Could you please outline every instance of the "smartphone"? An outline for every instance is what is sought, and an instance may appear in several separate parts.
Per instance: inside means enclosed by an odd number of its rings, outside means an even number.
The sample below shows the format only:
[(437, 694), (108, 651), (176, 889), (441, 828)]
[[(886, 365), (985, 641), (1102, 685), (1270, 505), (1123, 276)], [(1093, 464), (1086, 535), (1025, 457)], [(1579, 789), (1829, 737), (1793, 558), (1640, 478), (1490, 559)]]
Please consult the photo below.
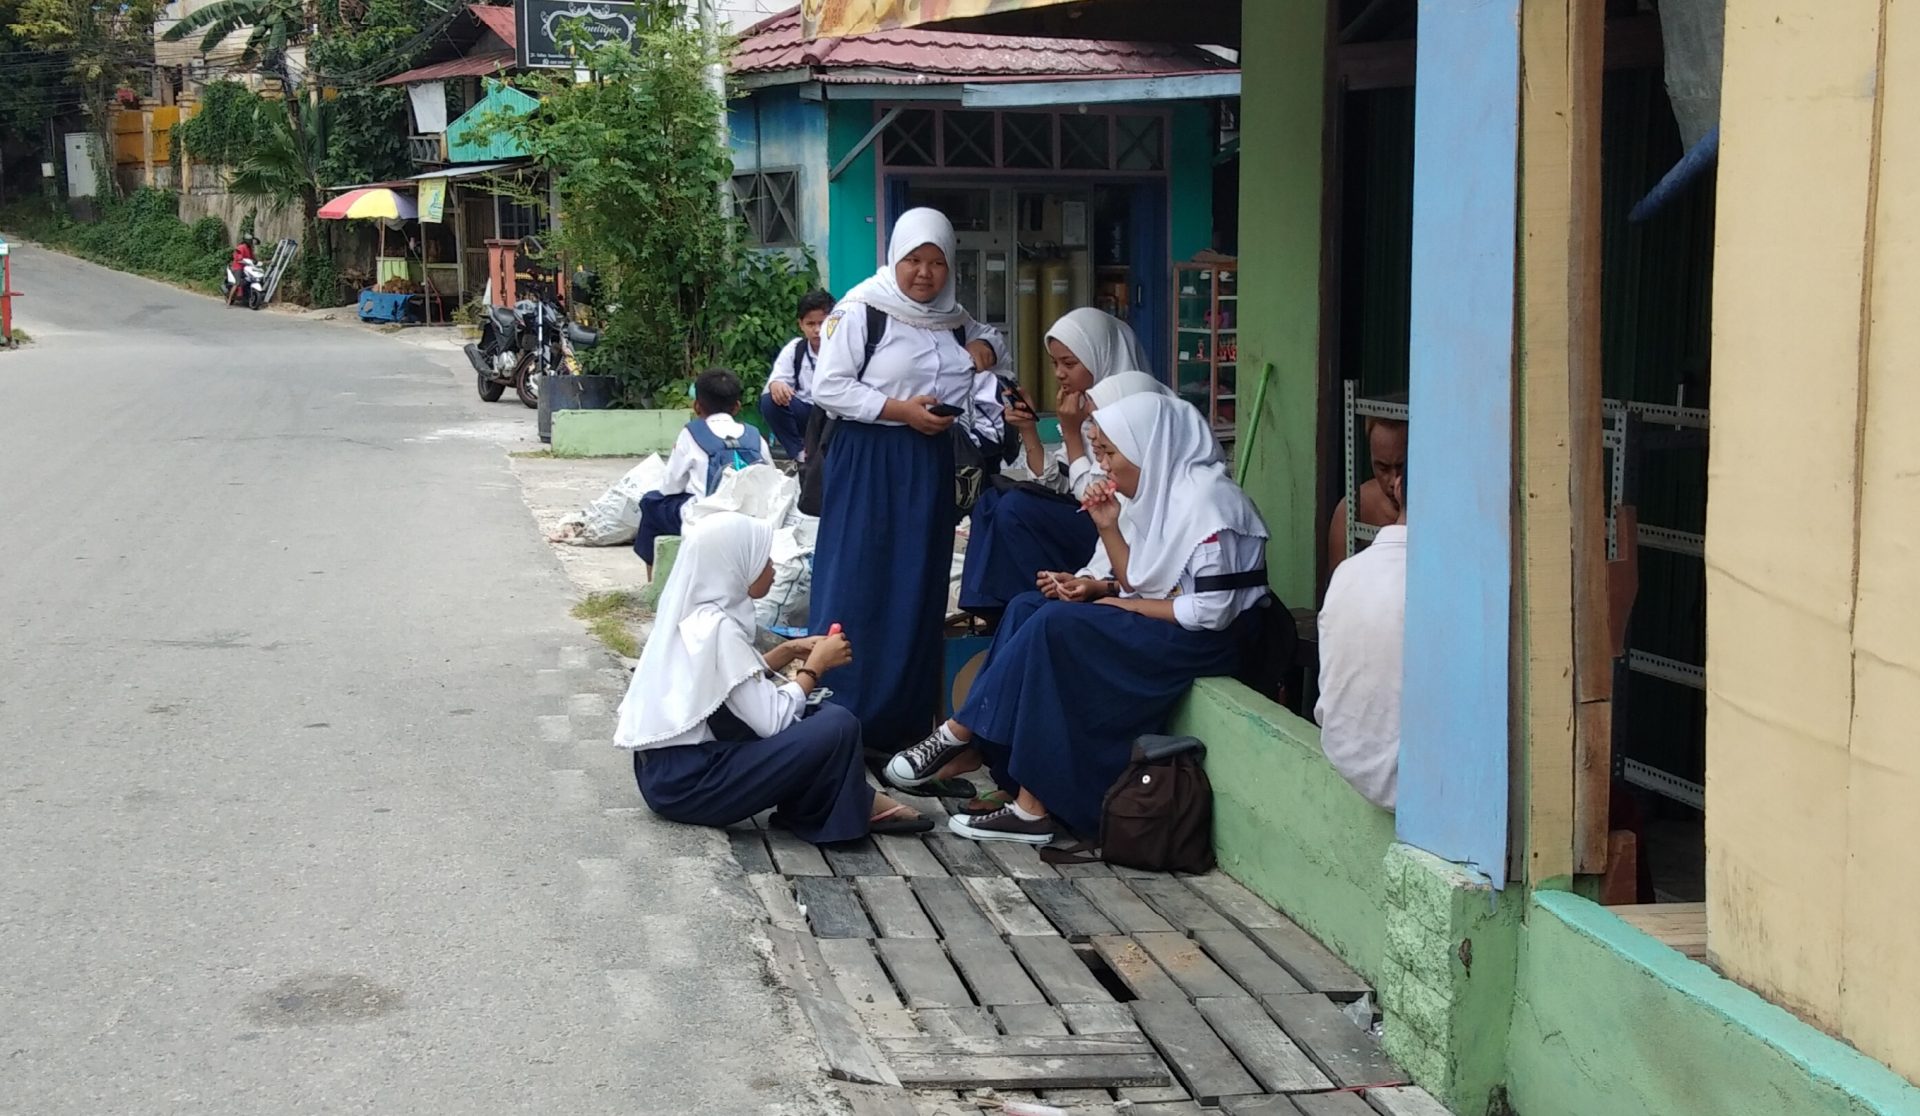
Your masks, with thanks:
[(937, 403), (927, 408), (930, 413), (939, 417), (956, 417), (964, 413), (961, 408), (947, 403)]
[(1017, 384), (1011, 381), (1002, 379), (1001, 386), (1004, 394), (1008, 401), (1021, 407), (1032, 413), (1037, 414), (1028, 401)]

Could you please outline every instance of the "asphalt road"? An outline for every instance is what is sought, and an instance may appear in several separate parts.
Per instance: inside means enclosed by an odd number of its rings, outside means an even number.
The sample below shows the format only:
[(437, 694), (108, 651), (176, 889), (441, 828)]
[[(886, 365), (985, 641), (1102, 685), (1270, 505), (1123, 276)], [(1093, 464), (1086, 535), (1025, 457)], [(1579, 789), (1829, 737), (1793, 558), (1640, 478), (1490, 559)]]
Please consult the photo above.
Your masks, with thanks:
[(572, 593), (531, 522), (497, 435), (532, 423), (517, 403), (482, 404), (443, 352), (349, 325), (226, 309), (214, 301), (16, 244), (17, 320), (35, 343), (0, 357), (0, 1112), (21, 1113), (814, 1113), (827, 1109), (788, 1007), (767, 987), (748, 921), (752, 909), (720, 835), (661, 824), (642, 811), (628, 771), (605, 739), (618, 684), (567, 610)]

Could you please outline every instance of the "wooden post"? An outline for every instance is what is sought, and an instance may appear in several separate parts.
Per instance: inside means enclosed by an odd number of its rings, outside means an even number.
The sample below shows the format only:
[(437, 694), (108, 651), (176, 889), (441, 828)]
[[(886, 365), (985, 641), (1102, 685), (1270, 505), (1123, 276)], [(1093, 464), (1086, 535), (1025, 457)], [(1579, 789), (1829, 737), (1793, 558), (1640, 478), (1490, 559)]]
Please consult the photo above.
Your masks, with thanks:
[(152, 110), (143, 110), (141, 114), (142, 126), (142, 149), (144, 184), (148, 187), (153, 187), (155, 183), (153, 117)]
[(1521, 419), (1522, 615), (1527, 635), (1519, 722), (1526, 728), (1529, 781), (1527, 840), (1528, 878), (1535, 882), (1606, 869), (1612, 660), (1607, 651), (1605, 498), (1601, 445), (1599, 137), (1604, 30), (1604, 0), (1528, 0), (1523, 12), (1522, 273)]

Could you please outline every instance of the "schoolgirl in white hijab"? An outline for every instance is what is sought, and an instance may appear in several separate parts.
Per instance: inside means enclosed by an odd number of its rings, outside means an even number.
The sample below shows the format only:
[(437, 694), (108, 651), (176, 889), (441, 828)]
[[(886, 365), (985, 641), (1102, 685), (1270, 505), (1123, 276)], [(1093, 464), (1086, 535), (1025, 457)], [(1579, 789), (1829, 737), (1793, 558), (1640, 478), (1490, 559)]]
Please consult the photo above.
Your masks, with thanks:
[[(833, 699), (859, 716), (868, 748), (888, 754), (923, 736), (939, 703), (942, 664), (940, 630), (947, 606), (955, 526), (953, 423), (965, 421), (980, 440), (999, 441), (1002, 429), (997, 378), (985, 370), (1005, 362), (1006, 346), (996, 331), (973, 321), (955, 299), (954, 232), (938, 211), (915, 208), (902, 216), (891, 232), (886, 263), (845, 295), (825, 323), (813, 390), (815, 405), (838, 420), (823, 462), (821, 511), (811, 609), (815, 633), (838, 622), (861, 649), (861, 658), (835, 678)], [(868, 336), (871, 306), (886, 331), (877, 339)]]
[(1063, 443), (1050, 449), (1039, 438), (1036, 418), (1031, 410), (1011, 406), (1007, 413), (1008, 425), (1018, 431), (1025, 451), (1024, 462), (1035, 481), (1054, 491), (1079, 499), (1094, 476), (1085, 424), (1094, 407), (1089, 392), (1125, 370), (1149, 368), (1146, 356), (1130, 326), (1112, 315), (1091, 307), (1073, 310), (1055, 322), (1046, 335), (1046, 344), (1057, 386), (1056, 405)]
[(1147, 391), (1120, 399), (1098, 411), (1094, 447), (1109, 476), (1090, 489), (1087, 504), (1115, 566), (1114, 589), (1088, 603), (1026, 594), (1009, 607), (985, 668), (956, 716), (889, 764), (884, 775), (896, 786), (911, 788), (987, 765), (1001, 789), (1015, 792), (1014, 802), (993, 813), (950, 820), (954, 833), (973, 839), (1049, 843), (1063, 827), (1088, 835), (1098, 830), (1102, 799), (1126, 764), (1134, 738), (1161, 730), (1194, 678), (1233, 673), (1271, 609), (1256, 608), (1268, 595), (1262, 550), (1267, 530), (1250, 502), (1225, 473), (1205, 418), (1183, 401)]
[[(635, 752), (635, 774), (644, 799), (662, 817), (690, 824), (724, 826), (774, 806), (782, 823), (805, 840), (823, 842), (853, 839), (877, 827), (894, 831), (925, 830), (931, 823), (873, 793), (864, 780), (858, 720), (836, 707), (809, 712), (809, 696), (825, 674), (851, 660), (851, 651), (844, 635), (789, 641), (763, 656), (756, 649), (752, 601), (770, 589), (772, 529), (760, 520), (722, 512), (690, 527), (660, 601), (653, 630), (620, 708), (614, 743)], [(775, 672), (804, 659), (793, 681), (782, 681)]]

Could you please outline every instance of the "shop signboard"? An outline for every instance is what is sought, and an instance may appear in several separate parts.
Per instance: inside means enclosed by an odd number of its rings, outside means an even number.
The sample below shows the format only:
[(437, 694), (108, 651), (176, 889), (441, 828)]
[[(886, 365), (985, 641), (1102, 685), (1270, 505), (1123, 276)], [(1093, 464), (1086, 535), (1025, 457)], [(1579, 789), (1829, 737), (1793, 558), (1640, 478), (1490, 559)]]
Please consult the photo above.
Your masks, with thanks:
[(590, 41), (596, 44), (619, 42), (632, 45), (642, 18), (635, 4), (626, 0), (519, 0), (516, 4), (518, 64), (524, 68), (572, 68), (575, 63), (564, 42), (567, 25), (576, 23), (583, 28)]

